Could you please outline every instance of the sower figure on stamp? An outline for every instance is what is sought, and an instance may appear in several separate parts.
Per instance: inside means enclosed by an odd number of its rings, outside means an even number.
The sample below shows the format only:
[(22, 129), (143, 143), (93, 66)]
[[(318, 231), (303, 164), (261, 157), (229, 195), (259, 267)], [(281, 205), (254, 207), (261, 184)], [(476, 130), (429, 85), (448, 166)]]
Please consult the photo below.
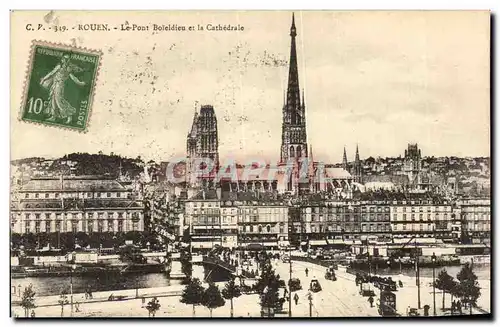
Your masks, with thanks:
[(72, 74), (84, 71), (81, 68), (71, 63), (69, 55), (64, 55), (62, 58), (60, 63), (49, 73), (41, 79), (40, 84), (49, 90), (48, 104), (44, 111), (45, 113), (50, 115), (47, 121), (54, 121), (57, 119), (66, 119), (66, 123), (71, 123), (72, 117), (77, 111), (65, 98), (64, 92), (66, 80), (69, 78), (79, 86), (84, 86), (85, 82), (81, 81)]

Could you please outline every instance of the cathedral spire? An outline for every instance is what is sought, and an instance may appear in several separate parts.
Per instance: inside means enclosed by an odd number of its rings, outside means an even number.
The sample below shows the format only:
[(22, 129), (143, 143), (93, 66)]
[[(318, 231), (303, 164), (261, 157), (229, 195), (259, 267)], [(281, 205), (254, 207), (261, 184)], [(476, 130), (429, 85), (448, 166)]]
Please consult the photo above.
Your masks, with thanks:
[(292, 14), (292, 23), (290, 31), (291, 41), (291, 46), (289, 68), (289, 73), (287, 95), (287, 103), (292, 109), (296, 109), (300, 108), (300, 93), (298, 71), (297, 57), (296, 46), (296, 41), (295, 39), (297, 35), (295, 25), (294, 14)]
[(348, 168), (348, 162), (347, 160), (346, 149), (344, 145), (343, 161), (342, 164), (342, 168), (345, 170), (349, 169)]
[(362, 183), (363, 178), (362, 177), (363, 173), (362, 169), (362, 165), (360, 159), (358, 145), (357, 143), (356, 148), (356, 152), (354, 166), (354, 181), (358, 183)]
[[(280, 163), (286, 163), (292, 159), (295, 161), (309, 157), (307, 139), (306, 121), (305, 106), (301, 100), (298, 71), (296, 42), (297, 32), (294, 15), (293, 13), (290, 31), (291, 44), (290, 48), (289, 67), (288, 80), (283, 109), (282, 136), (280, 159)], [(287, 191), (291, 191), (305, 187), (302, 182), (300, 188), (297, 182), (291, 182), (287, 186)]]

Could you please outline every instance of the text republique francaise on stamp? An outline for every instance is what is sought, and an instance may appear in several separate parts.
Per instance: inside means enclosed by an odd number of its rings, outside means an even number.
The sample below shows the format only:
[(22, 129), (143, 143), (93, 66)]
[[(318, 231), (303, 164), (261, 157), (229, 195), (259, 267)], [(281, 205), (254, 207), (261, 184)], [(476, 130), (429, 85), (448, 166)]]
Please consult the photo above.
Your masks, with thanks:
[(23, 95), (20, 119), (24, 121), (84, 132), (88, 129), (94, 90), (102, 55), (100, 51), (40, 41), (33, 41)]

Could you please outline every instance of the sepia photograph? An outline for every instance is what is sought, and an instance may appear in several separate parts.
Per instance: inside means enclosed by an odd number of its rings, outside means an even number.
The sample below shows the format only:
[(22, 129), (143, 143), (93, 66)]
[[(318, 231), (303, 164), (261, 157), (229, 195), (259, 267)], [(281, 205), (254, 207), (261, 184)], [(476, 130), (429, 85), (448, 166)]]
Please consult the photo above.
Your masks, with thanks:
[(195, 318), (295, 319), (347, 318), (402, 319), (492, 319), (492, 310), (490, 100), (491, 12), (486, 10), (396, 11), (268, 10), (116, 11), (10, 11), (10, 316), (15, 319), (60, 318)]

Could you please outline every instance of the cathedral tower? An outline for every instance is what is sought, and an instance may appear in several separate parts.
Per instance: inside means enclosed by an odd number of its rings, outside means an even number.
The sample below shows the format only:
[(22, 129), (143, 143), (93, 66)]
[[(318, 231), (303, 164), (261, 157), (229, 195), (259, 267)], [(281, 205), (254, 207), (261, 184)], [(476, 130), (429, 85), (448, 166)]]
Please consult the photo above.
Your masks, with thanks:
[[(191, 184), (199, 185), (200, 181), (202, 185), (207, 186), (211, 188), (216, 187), (212, 180), (215, 178), (219, 165), (218, 137), (217, 119), (212, 105), (202, 105), (199, 114), (196, 110), (195, 112), (191, 129), (187, 137), (187, 170), (186, 175), (189, 179)], [(214, 166), (212, 173), (206, 174), (201, 178), (195, 177), (191, 174), (197, 171), (195, 164), (200, 164), (203, 159), (210, 159)]]
[(292, 23), (290, 31), (291, 41), (291, 45), (289, 67), (288, 86), (285, 101), (283, 108), (282, 134), (282, 138), (280, 159), (281, 163), (285, 163), (292, 159), (308, 158), (308, 153), (305, 108), (304, 99), (301, 100), (299, 82), (296, 47), (296, 39), (297, 34), (295, 24), (294, 15), (292, 15)]

